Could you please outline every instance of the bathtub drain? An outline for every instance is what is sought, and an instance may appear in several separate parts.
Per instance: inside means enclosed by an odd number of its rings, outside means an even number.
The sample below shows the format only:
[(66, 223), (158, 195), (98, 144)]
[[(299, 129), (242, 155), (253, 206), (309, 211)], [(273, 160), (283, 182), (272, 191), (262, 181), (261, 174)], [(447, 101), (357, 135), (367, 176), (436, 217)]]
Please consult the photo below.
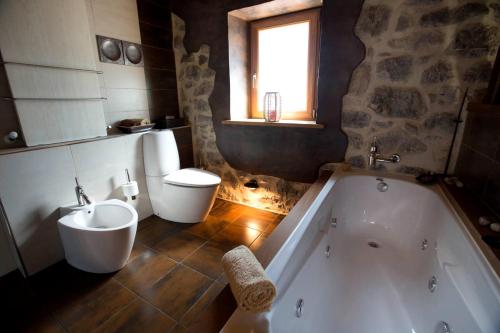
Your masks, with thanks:
[(369, 246), (373, 248), (379, 248), (380, 246), (377, 242), (373, 241), (369, 241), (368, 243), (368, 247)]

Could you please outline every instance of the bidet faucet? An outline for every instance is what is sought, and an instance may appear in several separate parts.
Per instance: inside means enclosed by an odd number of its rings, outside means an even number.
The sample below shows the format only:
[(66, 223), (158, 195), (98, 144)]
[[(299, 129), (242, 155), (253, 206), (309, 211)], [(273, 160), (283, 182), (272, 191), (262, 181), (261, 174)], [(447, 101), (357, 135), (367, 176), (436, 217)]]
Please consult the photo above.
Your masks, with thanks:
[(78, 206), (83, 206), (88, 205), (92, 203), (91, 201), (85, 193), (82, 186), (79, 184), (78, 179), (79, 178), (75, 177), (76, 185), (75, 190), (78, 202)]
[(378, 152), (379, 149), (376, 141), (376, 137), (374, 137), (373, 140), (372, 144), (370, 145), (369, 158), (369, 167), (373, 169), (377, 167), (376, 166), (377, 162), (398, 163), (399, 163), (401, 159), (399, 154), (393, 154), (388, 157), (384, 157), (380, 154)]

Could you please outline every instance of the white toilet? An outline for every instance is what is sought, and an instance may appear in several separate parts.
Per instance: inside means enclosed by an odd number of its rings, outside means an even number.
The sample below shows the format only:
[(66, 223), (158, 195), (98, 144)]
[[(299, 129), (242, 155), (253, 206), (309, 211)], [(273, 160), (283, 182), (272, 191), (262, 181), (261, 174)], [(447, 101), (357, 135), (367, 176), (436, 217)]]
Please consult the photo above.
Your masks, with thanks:
[(221, 181), (220, 177), (213, 173), (207, 171), (194, 168), (180, 169), (180, 163), (178, 151), (172, 130), (163, 130), (147, 133), (143, 137), (144, 163), (148, 190), (154, 214), (166, 220), (184, 223), (194, 223), (204, 221), (213, 205)]

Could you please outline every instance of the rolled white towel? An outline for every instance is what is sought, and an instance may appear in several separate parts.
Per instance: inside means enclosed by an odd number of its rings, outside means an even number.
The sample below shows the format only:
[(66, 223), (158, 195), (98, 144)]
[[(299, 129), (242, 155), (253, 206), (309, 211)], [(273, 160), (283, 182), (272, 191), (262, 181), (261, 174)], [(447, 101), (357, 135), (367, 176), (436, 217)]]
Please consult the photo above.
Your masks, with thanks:
[(270, 310), (273, 301), (276, 295), (276, 289), (274, 284), (267, 276), (263, 268), (251, 251), (247, 247), (242, 245), (235, 248), (224, 255), (222, 259), (222, 265), (230, 285), (231, 290), (237, 302), (239, 308), (245, 311), (254, 312), (262, 312)]

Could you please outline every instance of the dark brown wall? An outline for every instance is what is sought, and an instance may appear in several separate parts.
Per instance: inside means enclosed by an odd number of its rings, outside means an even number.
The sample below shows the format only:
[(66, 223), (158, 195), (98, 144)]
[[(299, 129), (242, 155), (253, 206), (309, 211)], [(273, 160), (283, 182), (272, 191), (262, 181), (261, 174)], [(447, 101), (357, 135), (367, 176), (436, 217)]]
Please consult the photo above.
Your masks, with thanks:
[(166, 115), (179, 117), (179, 111), (177, 95), (177, 86), (175, 68), (175, 61), (172, 46), (171, 16), (170, 1), (152, 0), (137, 0), (138, 11), (142, 45), (143, 49), (145, 70), (149, 101), (150, 115), (153, 122), (157, 122), (165, 118)]
[[(143, 49), (146, 80), (149, 101), (150, 115), (153, 122), (160, 123), (164, 120), (165, 116), (172, 116), (179, 117), (179, 110), (177, 94), (177, 84), (175, 66), (175, 61), (172, 44), (171, 7), (170, 1), (166, 0), (137, 0), (141, 37), (141, 41)], [(193, 149), (191, 127), (172, 128), (176, 140), (179, 152), (181, 164), (181, 168), (194, 167)]]
[[(4, 64), (1, 63), (3, 60), (0, 54), (0, 149), (5, 148), (12, 148), (24, 146), (23, 140), (21, 139), (22, 133), (15, 108), (14, 101), (2, 98), (11, 98), (12, 96)], [(19, 135), (19, 139), (14, 142), (5, 142), (4, 139), (7, 134), (12, 131), (16, 131)]]
[(467, 118), (462, 144), (456, 168), (456, 173), (460, 180), (464, 182), (465, 186), (477, 196), (486, 204), (500, 217), (500, 104), (495, 107), (490, 107), (489, 110), (479, 109), (470, 111)]
[(179, 152), (181, 168), (194, 167), (193, 148), (191, 128), (190, 126), (186, 126), (182, 127), (172, 128)]
[(221, 0), (215, 1), (193, 0), (189, 1), (172, 0), (172, 11), (186, 21), (186, 32), (185, 45), (189, 53), (198, 50), (202, 44), (208, 44), (211, 49), (209, 66), (216, 71), (215, 86), (210, 101), (213, 116), (218, 148), (226, 160), (232, 167), (252, 173), (270, 175), (296, 181), (311, 182), (316, 178), (318, 169), (325, 162), (343, 161), (348, 140), (340, 128), (342, 95), (346, 94), (352, 71), (364, 57), (364, 47), (354, 34), (354, 27), (362, 7), (363, 0), (341, 1), (325, 0), (322, 8), (320, 68), (318, 94), (318, 122), (326, 125), (326, 129), (312, 129), (221, 125), (222, 120), (230, 119), (229, 94), (229, 74), (227, 20), (228, 11), (265, 2), (261, 0)]

